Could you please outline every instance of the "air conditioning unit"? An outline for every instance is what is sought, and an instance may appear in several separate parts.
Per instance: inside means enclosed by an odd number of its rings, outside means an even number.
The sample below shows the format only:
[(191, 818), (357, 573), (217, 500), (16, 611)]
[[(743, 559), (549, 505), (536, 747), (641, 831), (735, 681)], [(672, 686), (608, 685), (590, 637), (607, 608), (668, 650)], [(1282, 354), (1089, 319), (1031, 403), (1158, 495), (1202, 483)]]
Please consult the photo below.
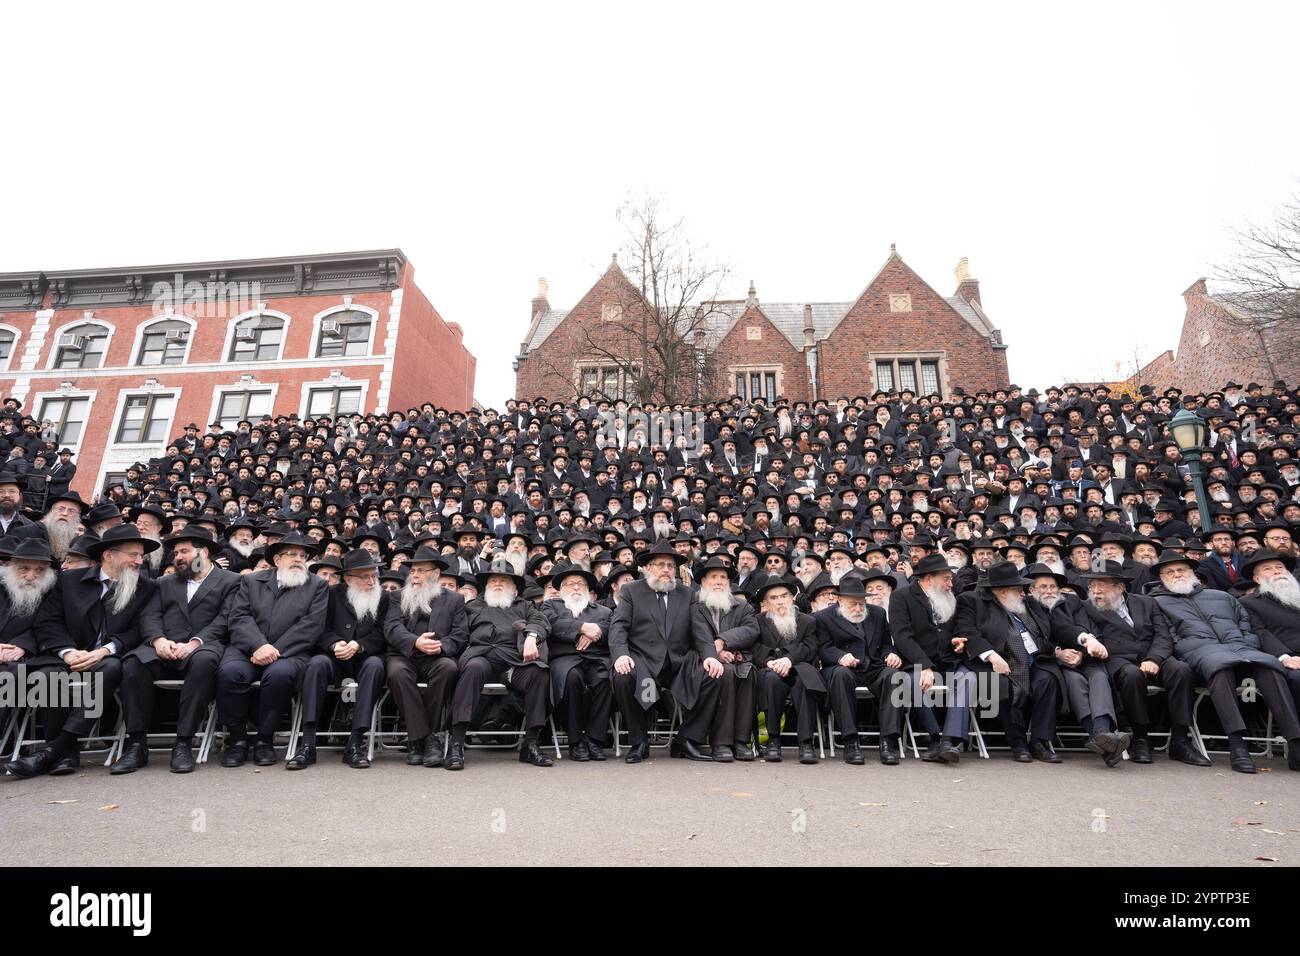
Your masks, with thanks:
[(321, 331), (323, 335), (334, 337), (338, 337), (341, 333), (340, 325), (338, 321), (332, 320), (323, 320), (321, 324)]
[(189, 333), (187, 330), (172, 330), (166, 332), (166, 342), (182, 343), (187, 341)]
[(68, 333), (60, 335), (59, 346), (62, 348), (80, 350), (84, 348), (86, 340), (85, 336)]
[(235, 336), (237, 340), (252, 341), (256, 339), (256, 329), (250, 327), (246, 328), (240, 328), (236, 329)]

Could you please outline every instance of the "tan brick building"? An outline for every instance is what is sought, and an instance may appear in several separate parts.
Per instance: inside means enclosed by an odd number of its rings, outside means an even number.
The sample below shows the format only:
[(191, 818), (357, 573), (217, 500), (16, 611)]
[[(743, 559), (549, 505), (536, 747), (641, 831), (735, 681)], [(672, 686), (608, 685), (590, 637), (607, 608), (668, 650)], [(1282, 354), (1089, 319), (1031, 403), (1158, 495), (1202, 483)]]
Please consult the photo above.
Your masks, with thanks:
[[(955, 385), (970, 390), (1008, 385), (1006, 345), (982, 308), (979, 285), (962, 259), (956, 270), (957, 288), (952, 296), (943, 296), (910, 268), (892, 247), (889, 257), (855, 300), (840, 302), (767, 303), (760, 300), (752, 282), (745, 299), (707, 303), (707, 319), (693, 335), (703, 373), (670, 398), (680, 401), (734, 394), (747, 398), (810, 400), (905, 388), (950, 396)], [(545, 279), (531, 305), (530, 322), (515, 363), (517, 397), (569, 399), (581, 394), (633, 397), (627, 369), (634, 344), (602, 333), (602, 326), (626, 328), (619, 320), (637, 292), (615, 261), (571, 310), (555, 310), (548, 301)]]

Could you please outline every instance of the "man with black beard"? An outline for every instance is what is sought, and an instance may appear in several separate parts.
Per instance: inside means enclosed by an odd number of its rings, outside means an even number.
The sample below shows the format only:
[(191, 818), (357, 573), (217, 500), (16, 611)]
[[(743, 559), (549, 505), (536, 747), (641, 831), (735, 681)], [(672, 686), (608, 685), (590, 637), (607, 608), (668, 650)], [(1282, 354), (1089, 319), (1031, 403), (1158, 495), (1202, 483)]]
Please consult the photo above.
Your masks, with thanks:
[(364, 769), (370, 766), (366, 748), (363, 744), (384, 679), (384, 655), (388, 646), (384, 631), (388, 613), (388, 598), (379, 584), (379, 565), (368, 550), (357, 549), (347, 553), (342, 560), (342, 585), (330, 589), (326, 628), (306, 669), (302, 689), (303, 735), (300, 749), (288, 761), (287, 768), (295, 771), (315, 763), (315, 740), (318, 722), (323, 712), (327, 687), (348, 678), (355, 681), (351, 729), (342, 760), (354, 769)]
[(222, 767), (240, 767), (248, 757), (247, 724), (251, 684), (261, 682), (254, 756), (256, 766), (271, 766), (276, 760), (273, 740), (276, 729), (289, 710), (293, 694), (299, 689), (312, 651), (326, 628), (329, 588), (323, 580), (309, 573), (307, 564), (317, 547), (314, 539), (292, 531), (266, 548), (265, 556), (272, 568), (243, 576), (232, 602), (229, 620), (231, 648), (217, 671), (218, 712), (227, 731)]
[(47, 745), (30, 756), (10, 761), (6, 769), (18, 776), (27, 777), (50, 773), (57, 775), (74, 773), (79, 765), (80, 738), (87, 734), (95, 721), (88, 712), (93, 704), (103, 705), (117, 690), (121, 680), (123, 657), (141, 642), (140, 613), (153, 595), (155, 584), (140, 574), (145, 555), (158, 544), (143, 538), (133, 524), (123, 524), (109, 530), (88, 549), (97, 563), (92, 568), (64, 573), (41, 601), (34, 624), (39, 653), (30, 666), (89, 675), (96, 700), (82, 700), (83, 706), (43, 708), (42, 719)]
[(34, 522), (19, 513), (22, 503), (22, 483), (18, 475), (11, 471), (0, 473), (0, 536), (9, 535), (17, 535), (21, 528), (34, 526)]
[(1260, 637), (1262, 649), (1276, 656), (1284, 668), (1283, 675), (1300, 710), (1300, 584), (1294, 576), (1295, 557), (1266, 548), (1255, 550), (1242, 565), (1241, 574), (1256, 584), (1256, 591), (1240, 599)]
[(156, 590), (141, 612), (142, 643), (123, 658), (122, 697), (127, 744), (111, 773), (129, 773), (148, 764), (147, 733), (151, 724), (155, 698), (154, 680), (183, 679), (170, 767), (173, 772), (186, 773), (196, 769), (191, 742), (214, 696), (217, 670), (228, 645), (228, 612), (240, 576), (214, 566), (213, 560), (221, 547), (207, 530), (193, 525), (168, 537), (174, 574), (159, 577)]
[[(37, 645), (33, 624), (36, 612), (44, 597), (57, 581), (52, 553), (44, 540), (28, 539), (18, 544), (10, 561), (0, 566), (0, 672), (17, 674), (19, 668), (36, 655)], [(5, 728), (10, 716), (0, 697), (0, 732)]]
[(817, 663), (816, 622), (812, 616), (798, 611), (793, 604), (799, 586), (789, 579), (760, 572), (753, 598), (760, 603), (761, 612), (758, 616), (759, 636), (753, 647), (753, 662), (758, 674), (758, 703), (764, 715), (769, 740), (763, 754), (765, 762), (781, 761), (781, 722), (787, 700), (793, 699), (800, 763), (813, 765), (819, 761), (814, 742), (821, 700), (827, 693)]
[(389, 648), (386, 664), (387, 683), (408, 730), (408, 766), (442, 767), (445, 759), (442, 736), (446, 714), (458, 673), (458, 659), (468, 640), (468, 620), (464, 598), (454, 589), (442, 588), (439, 575), (451, 569), (433, 548), (423, 544), (406, 564), (408, 576), (398, 596), (390, 595), (384, 631)]
[(885, 657), (893, 652), (886, 614), (882, 608), (868, 603), (863, 580), (859, 575), (845, 574), (837, 589), (838, 603), (815, 614), (820, 657), (831, 711), (839, 725), (846, 763), (860, 765), (864, 763), (857, 723), (857, 687), (867, 687), (879, 705), (880, 755), (881, 764), (896, 765), (899, 761), (899, 735), (901, 727), (901, 688), (907, 678), (901, 671), (886, 664)]
[(704, 630), (707, 639), (713, 643), (715, 655), (723, 663), (723, 674), (719, 681), (719, 693), (710, 728), (711, 756), (717, 762), (749, 761), (754, 759), (750, 740), (754, 727), (754, 690), (755, 682), (752, 649), (759, 635), (758, 621), (753, 610), (748, 603), (733, 596), (731, 589), (735, 574), (729, 563), (719, 556), (713, 556), (701, 568), (693, 626)]
[(609, 650), (607, 638), (612, 610), (593, 601), (598, 584), (593, 574), (579, 566), (564, 563), (552, 569), (551, 582), (560, 597), (545, 602), (542, 607), (550, 626), (548, 641), (552, 696), (557, 710), (564, 714), (571, 759), (604, 761), (612, 699)]
[[(929, 736), (927, 750), (922, 759), (927, 762), (957, 763), (970, 730), (970, 707), (975, 698), (976, 680), (974, 673), (959, 659), (952, 646), (952, 631), (957, 601), (953, 588), (954, 575), (947, 558), (936, 552), (923, 558), (914, 566), (911, 583), (894, 591), (889, 601), (889, 620), (895, 651), (912, 672), (913, 690), (913, 711)], [(946, 709), (941, 732), (930, 690), (936, 686), (942, 687)]]

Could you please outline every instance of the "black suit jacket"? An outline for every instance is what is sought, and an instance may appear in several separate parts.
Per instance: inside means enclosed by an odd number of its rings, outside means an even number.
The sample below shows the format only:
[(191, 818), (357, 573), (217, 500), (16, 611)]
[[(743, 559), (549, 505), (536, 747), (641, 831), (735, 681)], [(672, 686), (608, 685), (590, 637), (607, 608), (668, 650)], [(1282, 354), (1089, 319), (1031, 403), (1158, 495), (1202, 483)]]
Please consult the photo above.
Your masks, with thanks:
[(403, 616), (400, 605), (400, 592), (390, 593), (385, 624), (385, 633), (390, 653), (409, 658), (424, 654), (416, 649), (415, 642), (422, 633), (432, 632), (442, 645), (441, 654), (456, 660), (468, 644), (468, 618), (465, 601), (459, 593), (443, 590), (432, 602), (429, 614), (416, 617)]
[(867, 616), (861, 624), (854, 625), (840, 615), (838, 607), (828, 607), (812, 615), (816, 621), (820, 661), (827, 667), (836, 665), (845, 653), (852, 654), (859, 662), (857, 670), (873, 678), (884, 668), (884, 657), (893, 650), (889, 627), (884, 610), (871, 604), (866, 604)]
[(8, 591), (0, 585), (0, 644), (9, 644), (21, 648), (25, 653), (23, 663), (36, 656), (38, 647), (33, 625), (39, 609), (27, 615), (14, 614)]
[(58, 581), (46, 595), (36, 613), (34, 624), (41, 664), (61, 662), (60, 652), (75, 648), (86, 652), (100, 646), (99, 636), (102, 627), (104, 644), (113, 644), (115, 655), (121, 657), (141, 643), (140, 615), (156, 589), (155, 583), (141, 574), (133, 600), (119, 612), (111, 614), (101, 601), (102, 587), (99, 577), (99, 565), (90, 568), (61, 572)]
[(924, 668), (949, 668), (956, 665), (957, 657), (951, 642), (955, 615), (943, 624), (935, 624), (931, 604), (917, 580), (905, 587), (896, 588), (891, 596), (889, 606), (889, 624), (895, 649), (906, 664), (918, 665)]
[(230, 644), (248, 658), (264, 644), (271, 643), (285, 658), (309, 654), (316, 645), (325, 629), (328, 605), (329, 589), (324, 580), (309, 574), (305, 585), (288, 589), (277, 587), (277, 570), (273, 568), (242, 576), (230, 610)]
[[(1161, 665), (1172, 654), (1173, 640), (1168, 619), (1154, 598), (1136, 594), (1126, 594), (1125, 600), (1134, 625), (1127, 624), (1118, 614), (1098, 611), (1090, 602), (1084, 602), (1084, 609), (1090, 624), (1090, 630), (1107, 649), (1111, 658), (1117, 658), (1136, 664), (1149, 660)], [(1077, 631), (1074, 645), (1077, 650)]]
[(385, 631), (390, 595), (382, 594), (374, 617), (360, 622), (346, 595), (346, 584), (329, 590), (326, 628), (323, 632), (318, 648), (321, 652), (333, 657), (332, 646), (339, 642), (357, 641), (362, 650), (351, 659), (357, 661), (367, 656), (384, 654), (388, 646)]
[(1261, 642), (1261, 649), (1275, 656), (1300, 654), (1300, 611), (1287, 607), (1270, 597), (1257, 593), (1244, 596), (1239, 602), (1246, 608)]
[(204, 643), (202, 647), (220, 655), (226, 646), (229, 632), (229, 613), (234, 593), (241, 581), (238, 575), (215, 566), (202, 581), (195, 593), (192, 601), (187, 599), (187, 583), (174, 573), (156, 579), (156, 587), (152, 596), (140, 613), (141, 644), (132, 651), (133, 656), (145, 663), (158, 659), (151, 644), (161, 636), (178, 643), (185, 643), (196, 637)]
[[(667, 617), (663, 614), (659, 597), (643, 579), (626, 583), (619, 592), (619, 604), (611, 618), (609, 638), (611, 659), (615, 662), (622, 656), (630, 656), (635, 663), (634, 677), (639, 681), (658, 678), (669, 665), (674, 675), (672, 691), (683, 707), (689, 709), (695, 705), (703, 678), (702, 661), (711, 657), (716, 659), (712, 638), (707, 629), (696, 625), (693, 618), (694, 592), (680, 584), (667, 594)], [(638, 692), (637, 697), (648, 710), (657, 700), (656, 695)]]

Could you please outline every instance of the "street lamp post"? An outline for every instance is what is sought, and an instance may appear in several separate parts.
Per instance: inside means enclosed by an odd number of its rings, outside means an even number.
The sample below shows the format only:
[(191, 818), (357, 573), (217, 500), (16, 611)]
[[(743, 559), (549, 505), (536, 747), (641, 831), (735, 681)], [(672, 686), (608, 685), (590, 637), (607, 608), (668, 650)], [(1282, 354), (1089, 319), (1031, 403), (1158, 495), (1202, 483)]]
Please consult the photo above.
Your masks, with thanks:
[(1193, 489), (1199, 514), (1201, 536), (1207, 535), (1211, 527), (1210, 518), (1201, 471), (1202, 467), (1201, 456), (1204, 451), (1208, 429), (1204, 420), (1201, 416), (1184, 408), (1174, 415), (1170, 423), (1170, 428), (1174, 441), (1188, 465), (1193, 484)]

